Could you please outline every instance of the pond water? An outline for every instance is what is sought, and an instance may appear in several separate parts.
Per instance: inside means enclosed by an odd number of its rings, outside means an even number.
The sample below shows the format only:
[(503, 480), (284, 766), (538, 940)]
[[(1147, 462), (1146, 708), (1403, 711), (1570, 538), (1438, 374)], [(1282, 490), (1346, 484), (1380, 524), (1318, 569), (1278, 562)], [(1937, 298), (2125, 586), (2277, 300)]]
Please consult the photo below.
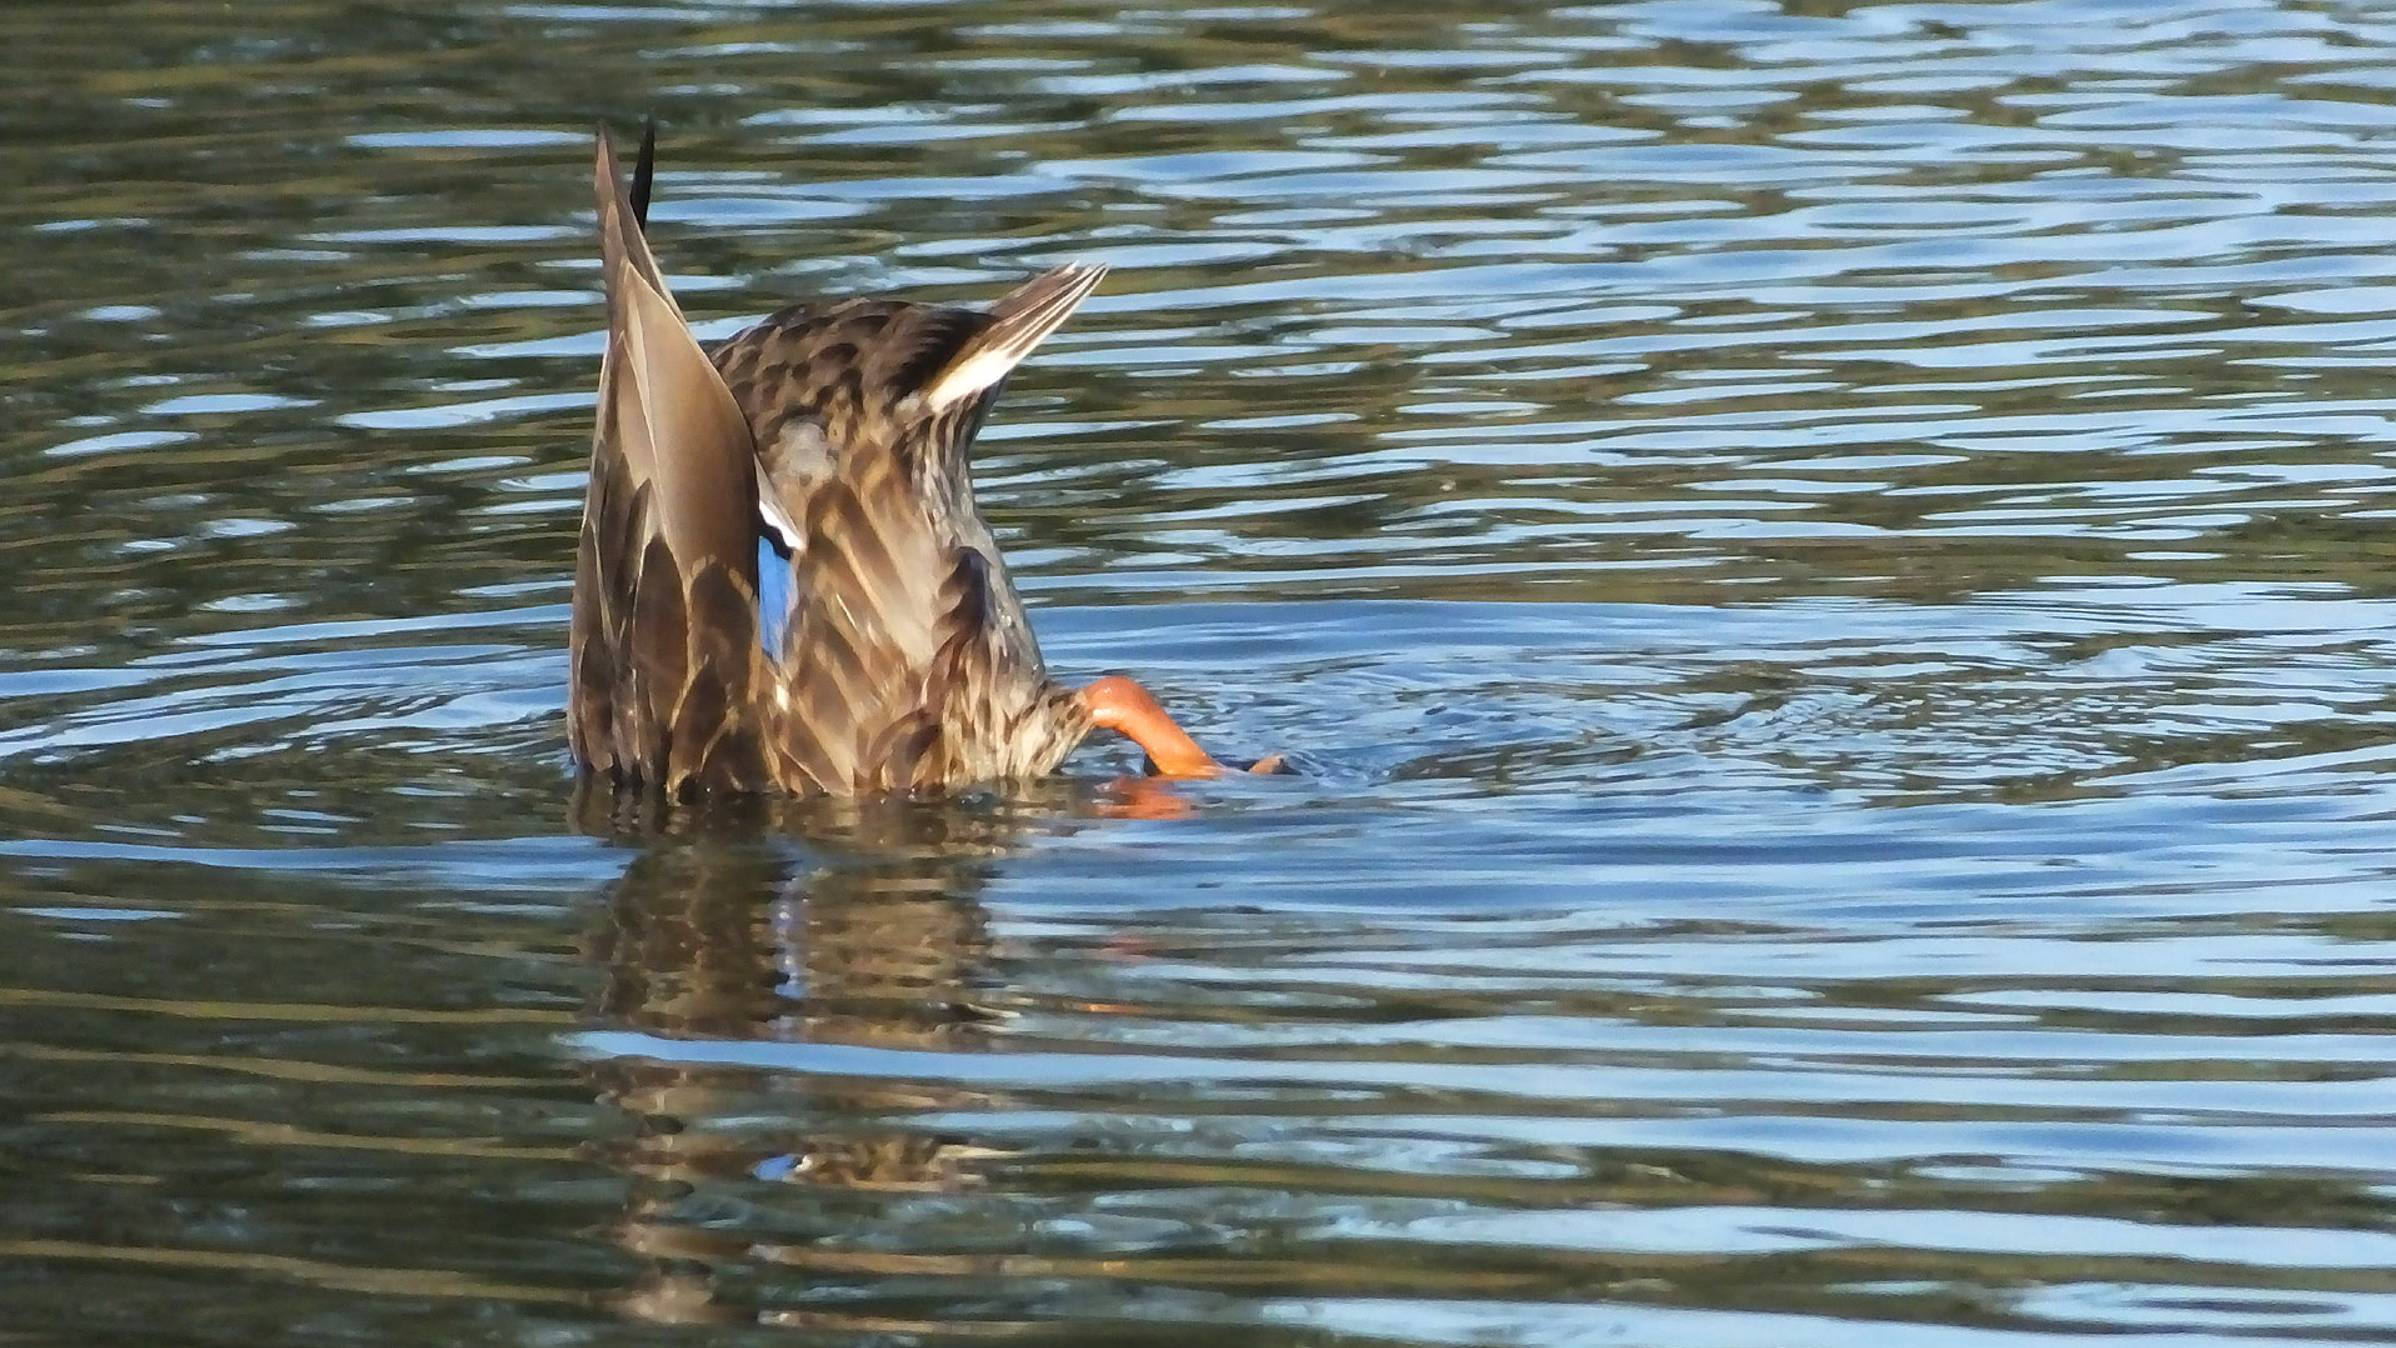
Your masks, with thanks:
[[(1568, 7), (1371, 0), (1121, 8), (1083, 3), (124, 4), (0, 6), (0, 482), (0, 1341), (33, 1344), (778, 1344), (1733, 1345), (2396, 1342), (2396, 422), (2396, 20), (2369, 0), (1673, 1)], [(942, 804), (648, 811), (578, 794), (564, 754), (562, 644), (601, 319), (586, 183), (591, 125), (664, 121), (656, 246), (703, 335), (721, 337), (792, 296), (882, 290), (977, 301), (1065, 259), (1111, 262), (1106, 289), (1014, 382), (978, 458), (982, 492), (1062, 673), (1132, 669), (1227, 754), (1289, 750), (1302, 775), (1147, 791), (1121, 748), (1094, 745), (1040, 791)]]

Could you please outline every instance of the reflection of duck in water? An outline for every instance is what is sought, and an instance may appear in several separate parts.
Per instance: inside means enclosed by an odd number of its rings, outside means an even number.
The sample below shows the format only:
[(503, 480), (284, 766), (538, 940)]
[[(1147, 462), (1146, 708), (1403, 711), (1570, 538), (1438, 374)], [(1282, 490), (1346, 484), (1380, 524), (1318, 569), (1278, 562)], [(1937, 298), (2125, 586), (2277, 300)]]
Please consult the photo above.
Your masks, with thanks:
[[(781, 805), (773, 820), (818, 853), (799, 862), (747, 817), (689, 826), (651, 843), (614, 888), (607, 927), (595, 944), (608, 973), (598, 1013), (604, 1028), (678, 1040), (848, 1045), (932, 1052), (973, 1051), (994, 1019), (976, 1003), (988, 944), (977, 893), (1020, 832), (1017, 822), (987, 809), (920, 803), (851, 804), (828, 801)], [(676, 1062), (665, 1056), (604, 1058), (593, 1069), (604, 1099), (635, 1121), (620, 1158), (632, 1181), (618, 1242), (649, 1262), (647, 1274), (619, 1303), (630, 1316), (672, 1322), (750, 1318), (717, 1298), (712, 1271), (773, 1260), (772, 1247), (804, 1242), (812, 1206), (755, 1205), (756, 1222), (724, 1220), (728, 1208), (753, 1206), (758, 1183), (803, 1186), (829, 1202), (841, 1191), (948, 1191), (973, 1185), (980, 1152), (952, 1136), (905, 1127), (906, 1117), (975, 1103), (971, 1089), (813, 1073), (796, 1064), (805, 1049), (792, 1049), (793, 1066)], [(585, 797), (605, 809), (605, 790)]]
[(940, 788), (1049, 774), (1094, 727), (1129, 735), (1166, 776), (1210, 775), (1219, 768), (1133, 680), (1114, 674), (1074, 691), (1049, 678), (1025, 611), (973, 496), (967, 454), (1007, 375), (1093, 291), (1104, 268), (1065, 266), (1025, 282), (985, 312), (872, 299), (794, 305), (704, 353), (689, 331), (644, 240), (649, 145), (628, 198), (602, 134), (596, 176), (609, 330), (573, 604), (569, 725), (576, 759), (611, 778), (685, 794), (693, 790), (845, 795)]

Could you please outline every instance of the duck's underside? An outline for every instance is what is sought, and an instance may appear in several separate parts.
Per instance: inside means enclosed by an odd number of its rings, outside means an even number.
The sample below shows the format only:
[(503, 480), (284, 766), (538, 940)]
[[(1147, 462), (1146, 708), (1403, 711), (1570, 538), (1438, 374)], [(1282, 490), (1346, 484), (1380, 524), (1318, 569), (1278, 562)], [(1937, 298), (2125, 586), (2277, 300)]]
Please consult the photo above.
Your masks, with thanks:
[(676, 794), (771, 791), (846, 794), (939, 790), (1051, 772), (1095, 725), (1125, 730), (1168, 772), (1212, 771), (1214, 765), (1132, 682), (1116, 676), (1075, 691), (1051, 681), (995, 543), (974, 507), (965, 454), (1005, 374), (1080, 303), (1103, 272), (1063, 267), (1025, 284), (985, 313), (872, 299), (793, 307), (705, 354), (665, 288), (603, 135), (595, 169), (609, 324), (572, 612), (569, 737), (588, 769)]

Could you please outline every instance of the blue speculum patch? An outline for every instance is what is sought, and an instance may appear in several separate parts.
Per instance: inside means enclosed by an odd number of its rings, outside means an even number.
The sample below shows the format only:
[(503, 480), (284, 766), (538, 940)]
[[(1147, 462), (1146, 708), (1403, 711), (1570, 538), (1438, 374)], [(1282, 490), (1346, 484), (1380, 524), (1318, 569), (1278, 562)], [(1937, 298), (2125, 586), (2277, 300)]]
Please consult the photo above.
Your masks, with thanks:
[(757, 543), (757, 564), (759, 608), (758, 630), (761, 645), (768, 658), (780, 662), (795, 597), (791, 567), (791, 554), (771, 530), (760, 533)]

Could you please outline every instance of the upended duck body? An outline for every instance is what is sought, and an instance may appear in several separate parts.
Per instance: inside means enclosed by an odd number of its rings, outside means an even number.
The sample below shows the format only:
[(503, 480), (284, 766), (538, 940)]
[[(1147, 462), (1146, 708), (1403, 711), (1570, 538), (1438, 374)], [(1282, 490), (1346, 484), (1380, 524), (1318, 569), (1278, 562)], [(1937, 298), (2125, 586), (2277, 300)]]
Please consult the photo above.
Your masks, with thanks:
[(677, 794), (774, 791), (846, 795), (945, 789), (1050, 773), (1093, 728), (1113, 728), (1138, 742), (1164, 775), (1208, 775), (1218, 767), (1133, 680), (1114, 674), (1073, 690), (1049, 677), (1023, 605), (973, 496), (966, 455), (1007, 374), (1068, 317), (1105, 275), (1101, 266), (1064, 266), (1028, 281), (983, 312), (870, 298), (803, 304), (779, 311), (706, 354), (688, 329), (643, 238), (650, 148), (644, 144), (633, 204), (603, 132), (594, 170), (609, 322), (571, 618), (569, 730), (574, 756), (589, 770)]

